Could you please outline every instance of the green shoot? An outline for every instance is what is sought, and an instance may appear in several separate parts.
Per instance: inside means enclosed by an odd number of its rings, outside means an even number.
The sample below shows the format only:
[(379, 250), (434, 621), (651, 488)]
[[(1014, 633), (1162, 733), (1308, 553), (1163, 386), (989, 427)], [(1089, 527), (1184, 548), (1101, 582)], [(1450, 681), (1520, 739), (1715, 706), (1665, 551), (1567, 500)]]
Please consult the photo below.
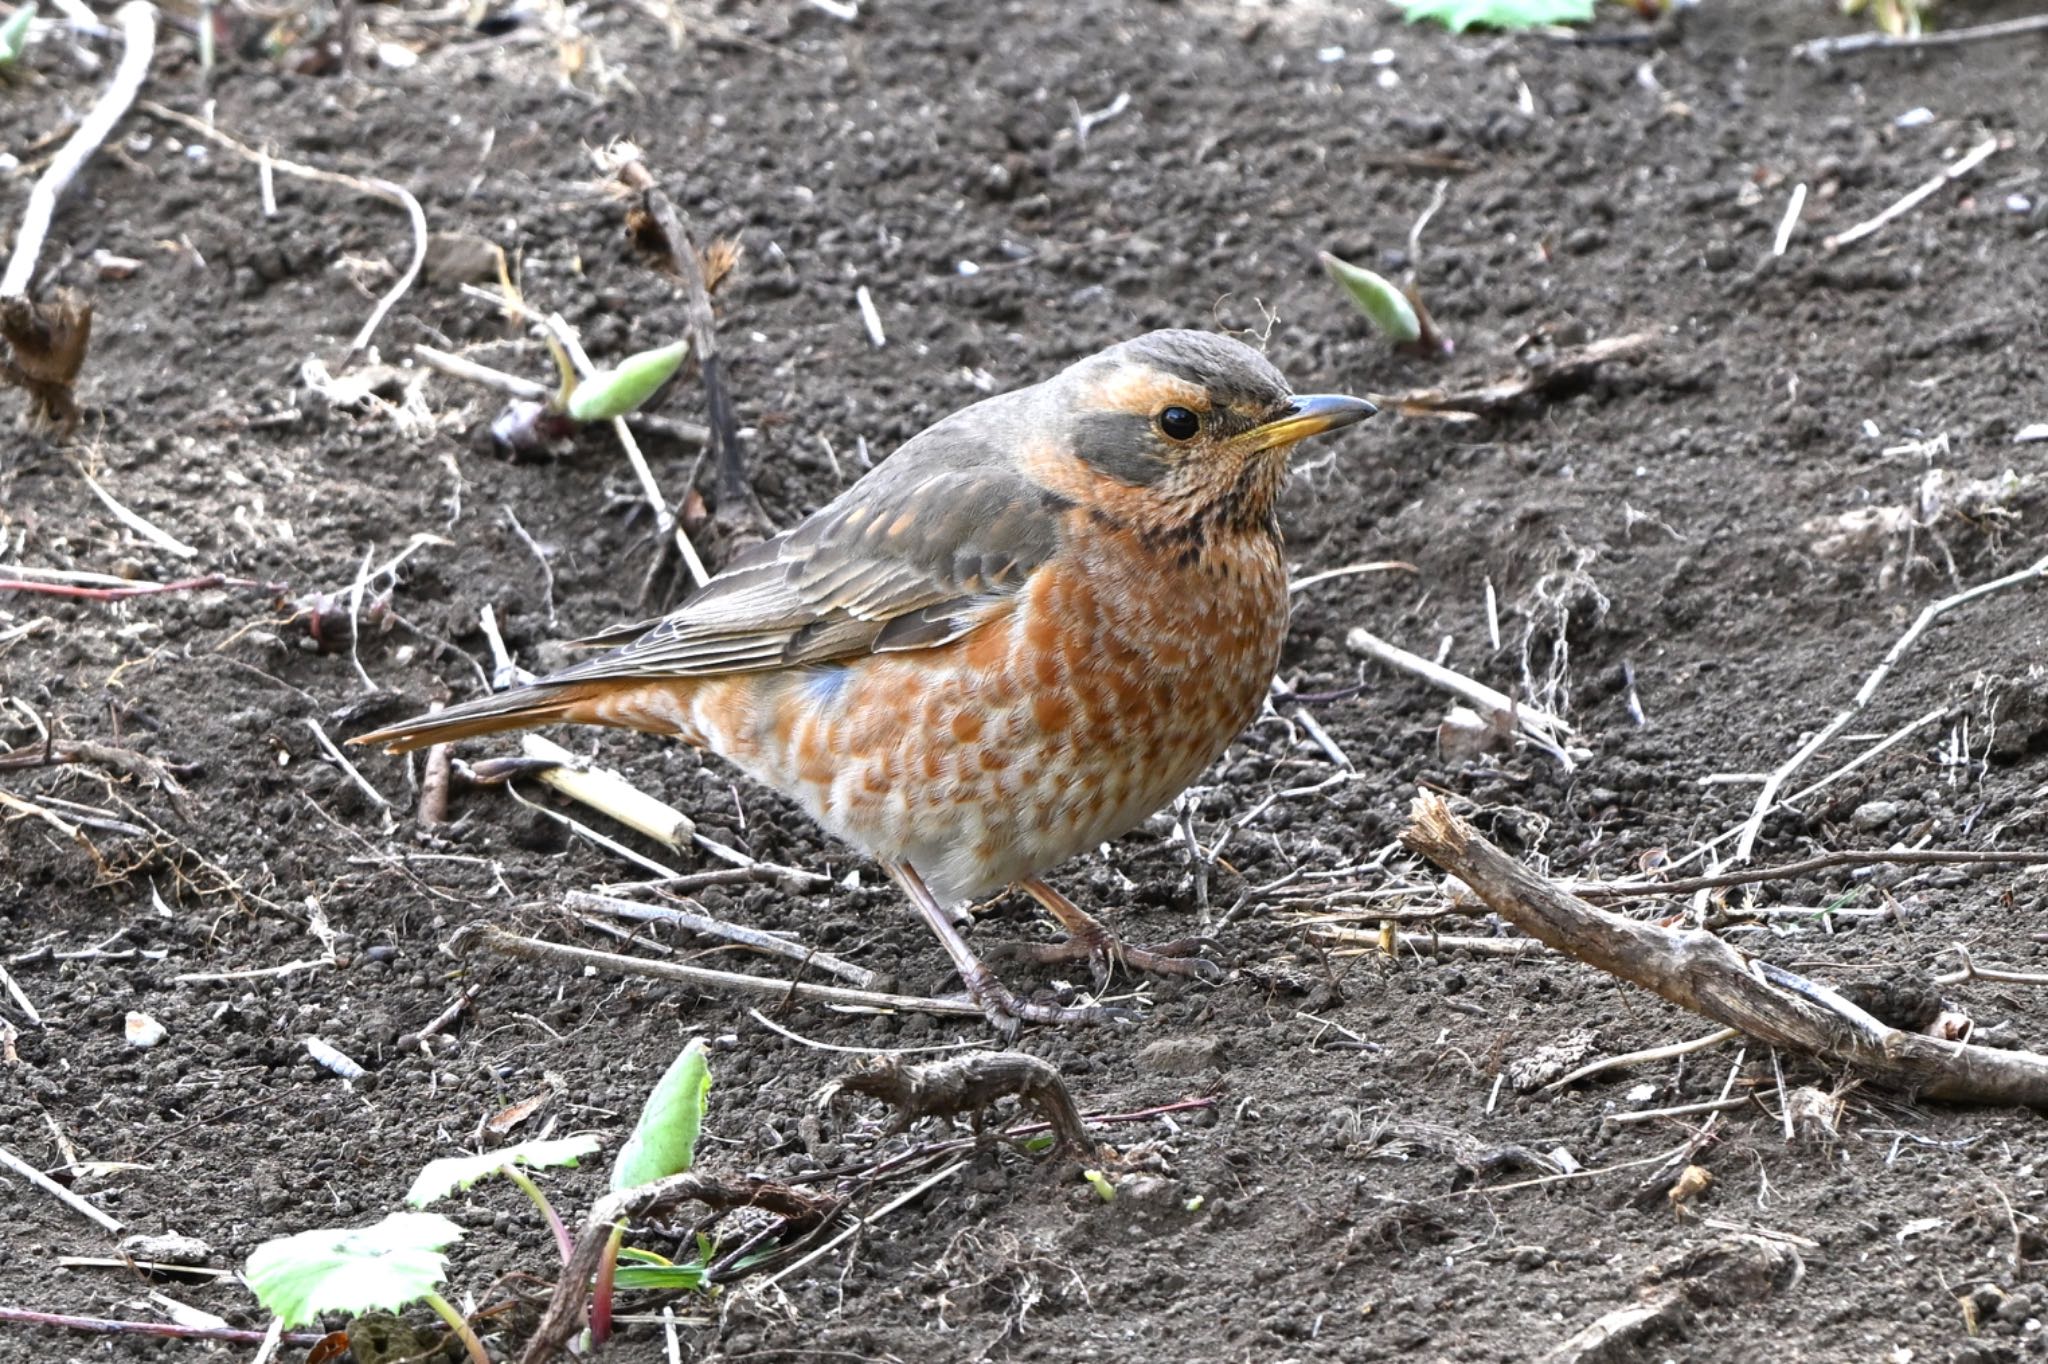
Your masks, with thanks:
[(1411, 303), (1399, 287), (1372, 271), (1345, 261), (1328, 252), (1319, 252), (1319, 258), (1327, 274), (1343, 289), (1354, 304), (1382, 334), (1397, 345), (1413, 345), (1421, 339), (1421, 324)]
[(36, 17), (38, 6), (35, 0), (29, 0), (18, 7), (0, 27), (0, 68), (17, 61), (26, 47), (30, 25)]
[(436, 1289), (446, 1274), (444, 1247), (463, 1236), (460, 1228), (446, 1217), (428, 1213), (394, 1213), (371, 1227), (321, 1229), (267, 1241), (253, 1250), (243, 1277), (264, 1307), (290, 1327), (314, 1323), (323, 1312), (358, 1314), (373, 1310), (396, 1311), (416, 1301), (425, 1301), (463, 1342), (474, 1364), (492, 1364), (473, 1328)]
[(634, 412), (678, 369), (691, 348), (688, 339), (657, 349), (632, 355), (611, 370), (599, 371), (578, 381), (562, 408), (573, 421), (586, 423), (609, 420)]
[(711, 1081), (703, 1040), (692, 1038), (656, 1084), (612, 1170), (610, 1182), (613, 1190), (633, 1188), (691, 1169), (695, 1149), (702, 1127), (706, 1098)]
[(611, 1335), (613, 1303), (623, 1239), (628, 1224), (622, 1217), (611, 1229), (593, 1286), (588, 1316), (591, 1339), (594, 1345), (603, 1346)]
[(1588, 22), (1593, 18), (1594, 0), (1394, 0), (1410, 23), (1433, 19), (1456, 33), (1477, 26), (1509, 30), (1520, 30), (1550, 25)]
[(534, 1204), (551, 1228), (564, 1264), (569, 1260), (573, 1249), (569, 1232), (538, 1185), (517, 1167), (577, 1166), (582, 1158), (596, 1153), (601, 1143), (594, 1134), (563, 1139), (527, 1142), (479, 1155), (443, 1158), (431, 1162), (421, 1170), (404, 1201), (413, 1208), (422, 1208), (458, 1190), (466, 1190), (483, 1179), (501, 1173), (515, 1184)]
[(1082, 1172), (1084, 1178), (1092, 1187), (1103, 1203), (1113, 1202), (1116, 1196), (1115, 1186), (1105, 1173), (1096, 1169), (1087, 1169)]

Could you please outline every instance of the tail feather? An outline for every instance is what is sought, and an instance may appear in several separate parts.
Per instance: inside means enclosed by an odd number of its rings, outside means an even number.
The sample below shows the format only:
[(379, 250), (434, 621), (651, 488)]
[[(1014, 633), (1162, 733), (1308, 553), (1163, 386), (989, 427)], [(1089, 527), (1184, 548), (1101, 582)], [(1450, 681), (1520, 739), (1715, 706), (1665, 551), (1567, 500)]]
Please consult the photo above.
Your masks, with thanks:
[(574, 714), (599, 694), (591, 684), (536, 684), (522, 687), (409, 720), (348, 740), (351, 745), (381, 745), (387, 753), (395, 754), (472, 737), (570, 720), (594, 719), (587, 710)]

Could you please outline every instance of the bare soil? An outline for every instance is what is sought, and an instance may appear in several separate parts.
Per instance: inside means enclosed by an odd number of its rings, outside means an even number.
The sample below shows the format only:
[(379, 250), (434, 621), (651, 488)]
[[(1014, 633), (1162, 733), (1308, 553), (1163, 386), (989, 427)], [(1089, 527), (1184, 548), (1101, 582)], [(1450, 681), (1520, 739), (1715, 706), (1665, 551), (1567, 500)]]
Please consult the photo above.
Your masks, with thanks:
[[(590, 150), (630, 138), (698, 230), (746, 248), (715, 304), (753, 490), (772, 525), (789, 525), (930, 420), (1149, 327), (1252, 331), (1300, 389), (1374, 392), (1486, 380), (1563, 344), (1652, 330), (1663, 344), (1570, 390), (1466, 425), (1388, 415), (1308, 455), (1284, 510), (1297, 574), (1392, 559), (1417, 569), (1328, 579), (1300, 593), (1283, 675), (1301, 693), (1251, 728), (1190, 796), (1194, 836), (1223, 855), (1198, 868), (1169, 815), (1057, 878), (1140, 942), (1221, 923), (1222, 986), (1145, 983), (1140, 1026), (1026, 1033), (1091, 1114), (1217, 1096), (1212, 1108), (1101, 1132), (1130, 1153), (1105, 1204), (1067, 1161), (993, 1150), (800, 1272), (679, 1301), (686, 1359), (1511, 1360), (1539, 1357), (1662, 1274), (1698, 1290), (1614, 1359), (2010, 1360), (2045, 1352), (2043, 1133), (2034, 1114), (1934, 1107), (1793, 1057), (1728, 1047), (1522, 1094), (1507, 1068), (1561, 1045), (1597, 1056), (1698, 1037), (1711, 1027), (1564, 959), (1336, 952), (1307, 942), (1304, 916), (1440, 905), (1430, 872), (1390, 847), (1419, 784), (1455, 794), (1493, 838), (1560, 875), (1624, 875), (1739, 825), (1765, 773), (1836, 712), (1926, 602), (2027, 565), (2047, 546), (2042, 450), (2013, 436), (2047, 417), (2048, 48), (2036, 40), (1795, 64), (1788, 46), (1849, 24), (1822, 5), (1707, 4), (1655, 42), (1617, 13), (1586, 43), (1410, 30), (1380, 7), (879, 0), (848, 25), (804, 4), (684, 6), (681, 45), (635, 5), (586, 6), (579, 72), (532, 26), (495, 37), (366, 5), (378, 35), (420, 48), (414, 67), (310, 76), (229, 44), (210, 101), (219, 129), (297, 160), (406, 184), (436, 230), (497, 242), (535, 306), (563, 312), (601, 359), (678, 336), (684, 294), (634, 250)], [(280, 176), (266, 217), (251, 164), (139, 112), (62, 205), (38, 287), (88, 289), (98, 313), (75, 441), (6, 437), (0, 504), (6, 562), (171, 580), (214, 571), (269, 584), (103, 603), (15, 593), (0, 599), (0, 744), (91, 739), (189, 765), (184, 798), (84, 766), (0, 774), (0, 792), (83, 803), (158, 834), (62, 833), (11, 805), (0, 817), (0, 958), (44, 1024), (0, 998), (0, 1143), (38, 1166), (120, 1162), (70, 1182), (130, 1230), (202, 1236), (229, 1268), (265, 1237), (381, 1217), (425, 1158), (468, 1148), (508, 1104), (549, 1096), (514, 1135), (591, 1130), (621, 1139), (649, 1084), (688, 1036), (715, 1041), (709, 1168), (791, 1176), (876, 1155), (877, 1108), (806, 1117), (855, 1057), (788, 1041), (734, 1001), (637, 979), (444, 952), (470, 920), (599, 948), (622, 946), (561, 909), (564, 892), (645, 873), (493, 789), (457, 789), (451, 830), (418, 834), (405, 762), (358, 757), (389, 818), (317, 746), (485, 684), (484, 607), (527, 667), (559, 661), (554, 643), (663, 608), (679, 589), (614, 441), (592, 430), (559, 459), (506, 459), (480, 438), (498, 398), (431, 376), (414, 407), (324, 401), (301, 372), (309, 356), (332, 366), (410, 251), (404, 216), (378, 201)], [(1815, 779), (1927, 711), (1941, 718), (1763, 828), (1763, 860), (1843, 847), (2042, 848), (2048, 828), (2048, 597), (2037, 583), (1952, 612), (1803, 776)], [(1745, 948), (1843, 985), (1981, 964), (2048, 971), (2038, 870), (1849, 869), (1639, 912), (1709, 916)], [(696, 896), (706, 910), (852, 958), (921, 993), (953, 988), (944, 957), (873, 869), (713, 760), (642, 735), (562, 734), (756, 857), (830, 873), (824, 889), (741, 884)], [(1436, 742), (1445, 697), (1346, 651), (1357, 625), (1507, 689), (1566, 706), (1593, 755), (1573, 773), (1534, 750), (1447, 761)], [(138, 1275), (59, 1266), (115, 1240), (11, 1175), (0, 1179), (0, 1304), (129, 1318), (155, 1315)], [(544, 1292), (553, 1246), (515, 1194), (486, 1185), (457, 1201), (453, 1283), (480, 1306)], [(438, 268), (408, 294), (375, 342), (397, 364), (424, 340), (544, 380), (546, 353)], [(1318, 273), (1319, 247), (1396, 274), (1441, 183), (1412, 265), (1455, 356), (1393, 356)], [(96, 81), (46, 42), (4, 100), (10, 205)], [(978, 1023), (764, 1008), (803, 1038), (854, 1050), (986, 1040)], [(1843, 1098), (1838, 1131), (1787, 1142), (1774, 1097), (1722, 1113), (1614, 1125), (1614, 1115), (1777, 1086)], [(190, 1360), (209, 1346), (6, 1328), (0, 1360)], [(2048, 1047), (2041, 991), (1972, 982), (1943, 991), (1997, 1045)], [(1865, 242), (1823, 247), (1990, 135), (2002, 150)], [(198, 550), (177, 558), (125, 531), (79, 476), (80, 459), (115, 497)], [(169, 38), (150, 95), (201, 109), (188, 41)], [(242, 1325), (265, 1319), (233, 1280), (164, 1290)], [(645, 435), (656, 478), (680, 497), (698, 453), (672, 430)], [(352, 649), (350, 587), (418, 535), (432, 537), (374, 589)], [(469, 988), (473, 1006), (429, 1056), (400, 1042)], [(1022, 900), (989, 907), (981, 938), (1045, 935)], [(775, 974), (759, 961), (652, 931), (681, 957)], [(1762, 1246), (1778, 1269), (1733, 1279), (1703, 1266)], [(635, 851), (686, 871), (720, 865), (606, 828)], [(549, 1181), (571, 1210), (602, 1192), (590, 1168)], [(366, 1068), (349, 1084), (308, 1057), (311, 1035)], [(660, 415), (702, 421), (700, 389), (686, 374)], [(663, 1359), (659, 1330), (636, 1326), (611, 1355)], [(1795, 184), (1809, 194), (1785, 255), (1771, 245)], [(1675, 1211), (1678, 1152), (1713, 1180)], [(151, 1051), (123, 1041), (130, 1010), (169, 1030)], [(872, 346), (853, 299), (867, 285), (889, 340)], [(100, 278), (96, 250), (141, 261), (131, 278)], [(316, 641), (301, 606), (323, 592), (332, 608)], [(1348, 768), (1292, 717), (1306, 703)], [(1746, 901), (1810, 914), (1730, 917)], [(733, 545), (696, 522), (714, 563)]]

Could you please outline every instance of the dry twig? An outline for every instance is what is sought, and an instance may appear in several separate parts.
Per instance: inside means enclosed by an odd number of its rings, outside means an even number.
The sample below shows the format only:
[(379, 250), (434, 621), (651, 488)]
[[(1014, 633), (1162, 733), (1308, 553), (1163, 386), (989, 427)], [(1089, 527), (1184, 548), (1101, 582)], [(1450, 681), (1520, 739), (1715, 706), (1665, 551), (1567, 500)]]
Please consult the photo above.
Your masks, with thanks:
[(1775, 1046), (1868, 1069), (1883, 1082), (1941, 1100), (2048, 1108), (2048, 1056), (1943, 1042), (1887, 1026), (1824, 985), (1744, 955), (1704, 929), (1681, 933), (1603, 912), (1516, 863), (1454, 815), (1441, 798), (1427, 792), (1416, 799), (1403, 844), (1462, 880), (1504, 919), (1561, 951), (1712, 1020)]

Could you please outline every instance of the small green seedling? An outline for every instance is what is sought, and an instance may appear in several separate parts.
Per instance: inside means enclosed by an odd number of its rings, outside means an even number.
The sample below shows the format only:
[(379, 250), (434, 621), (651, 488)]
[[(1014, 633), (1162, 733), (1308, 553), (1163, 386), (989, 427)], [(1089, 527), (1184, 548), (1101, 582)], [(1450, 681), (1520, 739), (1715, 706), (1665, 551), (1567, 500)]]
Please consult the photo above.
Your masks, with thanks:
[(1358, 266), (1325, 251), (1317, 253), (1324, 269), (1379, 332), (1396, 345), (1436, 356), (1448, 355), (1454, 346), (1437, 328), (1412, 285), (1405, 288), (1368, 269)]
[[(704, 1041), (692, 1038), (658, 1080), (613, 1167), (610, 1183), (614, 1191), (638, 1187), (692, 1169), (711, 1081)], [(700, 1263), (676, 1267), (666, 1260), (623, 1249), (624, 1220), (614, 1225), (593, 1287), (589, 1317), (592, 1342), (601, 1345), (609, 1338), (614, 1290), (619, 1287), (697, 1287), (711, 1258), (709, 1246), (702, 1246)], [(644, 1268), (619, 1269), (622, 1257), (638, 1261)]]
[(498, 1173), (510, 1180), (533, 1202), (550, 1227), (565, 1265), (574, 1250), (569, 1232), (540, 1188), (520, 1167), (575, 1167), (583, 1157), (594, 1155), (602, 1143), (595, 1134), (562, 1139), (530, 1141), (484, 1154), (436, 1159), (421, 1170), (404, 1200), (416, 1210)]
[(1421, 324), (1413, 305), (1400, 288), (1375, 272), (1347, 262), (1328, 252), (1319, 252), (1319, 258), (1327, 274), (1340, 286), (1355, 305), (1381, 333), (1397, 345), (1414, 345), (1421, 339)]
[(703, 1039), (692, 1039), (657, 1082), (612, 1170), (610, 1182), (614, 1190), (633, 1188), (691, 1169), (704, 1118), (705, 1104), (711, 1080)]
[(664, 347), (635, 354), (612, 369), (591, 374), (576, 383), (565, 404), (566, 415), (578, 423), (604, 421), (627, 415), (641, 407), (678, 369), (691, 348), (687, 338)]
[(38, 7), (34, 0), (29, 0), (17, 8), (0, 27), (0, 68), (4, 68), (18, 60), (26, 48), (30, 26), (37, 14)]
[(492, 436), (501, 448), (515, 452), (531, 452), (545, 449), (572, 436), (579, 426), (627, 416), (640, 408), (675, 373), (691, 349), (688, 339), (630, 356), (615, 367), (578, 379), (561, 347), (550, 338), (548, 345), (560, 375), (557, 390), (545, 399), (520, 398), (508, 403), (491, 425)]
[(1116, 1196), (1115, 1186), (1105, 1173), (1096, 1169), (1086, 1169), (1082, 1171), (1084, 1179), (1093, 1189), (1103, 1203), (1113, 1202)]
[(443, 1248), (462, 1237), (462, 1229), (439, 1213), (393, 1213), (370, 1227), (318, 1229), (265, 1242), (253, 1250), (243, 1277), (262, 1305), (290, 1327), (311, 1324), (326, 1312), (397, 1311), (417, 1301), (425, 1301), (462, 1341), (474, 1364), (492, 1364), (481, 1342), (464, 1317), (436, 1289), (446, 1275), (447, 1263)]
[(1551, 25), (1589, 22), (1593, 17), (1594, 0), (1392, 0), (1404, 13), (1408, 23), (1434, 19), (1455, 33), (1475, 26), (1509, 30), (1521, 30)]

